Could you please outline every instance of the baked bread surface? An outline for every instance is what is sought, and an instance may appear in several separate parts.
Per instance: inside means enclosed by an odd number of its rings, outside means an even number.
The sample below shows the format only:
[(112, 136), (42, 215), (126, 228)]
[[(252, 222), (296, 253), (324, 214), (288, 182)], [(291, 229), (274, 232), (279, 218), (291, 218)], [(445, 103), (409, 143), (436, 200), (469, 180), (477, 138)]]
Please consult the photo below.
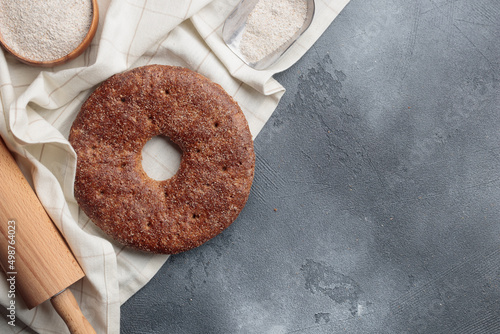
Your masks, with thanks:
[[(173, 254), (188, 250), (198, 246), (220, 233), (236, 219), (248, 199), (254, 173), (255, 159), (252, 137), (245, 117), (236, 102), (217, 84), (203, 76), (185, 68), (160, 65), (151, 65), (133, 69), (113, 76), (101, 84), (84, 103), (70, 130), (69, 140), (77, 155), (77, 168), (73, 194), (81, 208), (91, 220), (105, 232), (121, 243), (142, 250), (156, 253)], [(164, 135), (179, 146), (182, 151), (180, 166), (176, 174), (167, 180), (159, 181), (150, 178), (143, 169), (141, 151), (146, 142), (157, 135)]]

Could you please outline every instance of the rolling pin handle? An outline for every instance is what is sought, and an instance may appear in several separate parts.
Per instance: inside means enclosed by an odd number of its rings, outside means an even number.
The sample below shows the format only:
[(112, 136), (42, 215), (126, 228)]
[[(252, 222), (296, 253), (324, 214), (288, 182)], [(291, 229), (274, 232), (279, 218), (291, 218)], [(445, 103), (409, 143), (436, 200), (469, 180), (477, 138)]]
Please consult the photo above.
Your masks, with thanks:
[(72, 334), (96, 334), (94, 329), (82, 313), (74, 296), (69, 289), (66, 289), (51, 298), (51, 302), (57, 312), (65, 322), (68, 328)]

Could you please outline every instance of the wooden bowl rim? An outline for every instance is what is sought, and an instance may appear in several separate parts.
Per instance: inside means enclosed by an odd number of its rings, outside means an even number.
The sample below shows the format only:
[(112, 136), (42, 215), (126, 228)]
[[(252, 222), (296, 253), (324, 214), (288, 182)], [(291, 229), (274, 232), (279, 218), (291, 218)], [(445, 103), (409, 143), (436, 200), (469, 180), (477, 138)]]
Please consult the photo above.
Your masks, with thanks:
[(0, 44), (12, 55), (17, 59), (23, 63), (30, 65), (44, 67), (51, 67), (63, 64), (77, 57), (82, 54), (89, 45), (94, 37), (97, 30), (99, 19), (99, 11), (98, 7), (97, 0), (91, 0), (92, 4), (92, 19), (90, 27), (88, 32), (80, 44), (76, 48), (66, 55), (57, 59), (53, 60), (45, 61), (38, 61), (30, 59), (20, 55), (10, 48), (2, 39), (0, 33)]

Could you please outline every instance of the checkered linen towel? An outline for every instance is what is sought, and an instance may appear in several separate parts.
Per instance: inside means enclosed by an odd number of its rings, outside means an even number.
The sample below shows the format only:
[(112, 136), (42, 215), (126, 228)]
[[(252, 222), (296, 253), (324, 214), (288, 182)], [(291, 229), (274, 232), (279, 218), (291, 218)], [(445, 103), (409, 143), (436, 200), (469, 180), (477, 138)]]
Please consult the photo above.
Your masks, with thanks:
[[(277, 106), (285, 90), (272, 76), (294, 64), (314, 43), (350, 0), (316, 0), (316, 14), (310, 27), (284, 56), (269, 69), (262, 71), (253, 70), (238, 59), (224, 44), (221, 35), (223, 22), (240, 0), (99, 0), (100, 19), (98, 29), (91, 46), (77, 59), (53, 68), (43, 69), (21, 64), (4, 51), (0, 50), (0, 132), (36, 191), (43, 205), (65, 238), (86, 274), (85, 278), (70, 286), (84, 314), (98, 333), (119, 333), (120, 319), (120, 305), (147, 283), (167, 260), (168, 256), (143, 253), (122, 246), (111, 240), (98, 229), (79, 208), (73, 196), (73, 186), (76, 164), (76, 156), (67, 140), (70, 128), (82, 104), (97, 85), (114, 74), (135, 67), (154, 63), (183, 66), (200, 73), (221, 85), (240, 105), (248, 121), (254, 139)], [(0, 333), (18, 333), (31, 330), (41, 333), (64, 333), (68, 330), (48, 301), (28, 311), (19, 297), (16, 301), (17, 326), (13, 327), (0, 320)], [(0, 304), (8, 306), (7, 280), (0, 280)], [(167, 173), (175, 167), (175, 159), (158, 157)], [(157, 155), (157, 151), (151, 149), (144, 154)]]

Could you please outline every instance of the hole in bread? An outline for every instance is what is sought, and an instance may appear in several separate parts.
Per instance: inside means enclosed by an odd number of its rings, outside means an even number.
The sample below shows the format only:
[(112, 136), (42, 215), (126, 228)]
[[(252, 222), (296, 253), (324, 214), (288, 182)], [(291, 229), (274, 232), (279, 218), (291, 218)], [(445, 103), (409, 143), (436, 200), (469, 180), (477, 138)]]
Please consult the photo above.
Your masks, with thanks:
[(219, 125), (219, 122), (215, 121), (217, 122), (214, 122), (214, 126), (216, 129)]
[(182, 150), (166, 136), (160, 135), (152, 138), (146, 143), (142, 150), (142, 166), (147, 175), (154, 180), (160, 181), (168, 179), (174, 175), (179, 168), (182, 152)]

